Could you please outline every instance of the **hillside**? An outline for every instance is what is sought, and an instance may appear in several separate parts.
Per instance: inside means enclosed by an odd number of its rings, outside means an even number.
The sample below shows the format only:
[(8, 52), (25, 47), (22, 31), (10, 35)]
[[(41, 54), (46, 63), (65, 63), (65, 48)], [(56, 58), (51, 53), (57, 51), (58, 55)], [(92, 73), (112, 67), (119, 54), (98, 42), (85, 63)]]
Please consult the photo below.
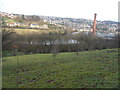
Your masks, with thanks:
[(38, 31), (44, 30), (51, 31), (51, 30), (55, 31), (53, 30), (59, 31), (66, 30), (70, 29), (68, 30), (72, 29), (72, 28), (62, 25), (52, 24), (43, 20), (43, 19), (36, 15), (27, 15), (15, 14), (11, 14), (3, 12), (0, 12), (0, 16), (1, 20), (0, 23), (0, 27), (7, 28), (13, 28), (17, 29), (15, 28), (23, 30), (24, 28), (24, 30), (29, 29), (31, 32), (32, 30), (30, 29), (40, 30)]
[(54, 58), (52, 54), (39, 54), (25, 55), (9, 57), (4, 57), (3, 60), (3, 88), (117, 88), (118, 86), (118, 50), (116, 49), (106, 49), (104, 50), (88, 51), (80, 52), (78, 56), (77, 57), (75, 53), (61, 53)]
[[(0, 18), (2, 18), (2, 22), (1, 20), (2, 26), (12, 27), (23, 28), (31, 29), (32, 28), (40, 30), (44, 29), (47, 30), (67, 30), (71, 32), (75, 31), (80, 32), (91, 32), (93, 25), (93, 20), (88, 19), (76, 18), (70, 18), (54, 17), (47, 16), (31, 15), (15, 14), (11, 14), (3, 12), (0, 12)], [(99, 33), (117, 33), (117, 30), (118, 22), (112, 21), (98, 21), (97, 19), (97, 25), (96, 32)]]

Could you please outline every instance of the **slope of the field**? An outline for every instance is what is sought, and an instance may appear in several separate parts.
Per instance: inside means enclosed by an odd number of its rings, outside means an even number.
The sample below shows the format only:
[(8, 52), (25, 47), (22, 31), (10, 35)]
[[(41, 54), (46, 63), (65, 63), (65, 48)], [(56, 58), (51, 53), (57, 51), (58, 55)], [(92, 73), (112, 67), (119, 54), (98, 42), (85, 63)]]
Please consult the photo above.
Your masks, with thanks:
[(74, 53), (61, 53), (54, 58), (52, 54), (41, 54), (25, 55), (21, 56), (7, 57), (3, 58), (3, 87), (6, 88), (32, 88), (91, 88), (114, 88), (118, 87), (118, 50), (116, 49), (105, 49), (107, 50), (89, 51), (80, 52), (78, 56)]

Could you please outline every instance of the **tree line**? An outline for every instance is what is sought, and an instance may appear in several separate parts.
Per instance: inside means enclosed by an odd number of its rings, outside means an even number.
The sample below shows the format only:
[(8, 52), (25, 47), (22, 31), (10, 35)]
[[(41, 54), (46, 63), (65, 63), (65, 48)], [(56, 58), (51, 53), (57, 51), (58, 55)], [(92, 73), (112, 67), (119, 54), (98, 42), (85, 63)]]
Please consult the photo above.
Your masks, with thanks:
[(44, 33), (40, 34), (36, 33), (19, 35), (14, 32), (11, 30), (7, 30), (3, 29), (2, 32), (2, 47), (3, 51), (14, 51), (14, 46), (16, 46), (16, 49), (20, 52), (24, 52), (25, 54), (36, 53), (53, 53), (54, 57), (59, 53), (62, 52), (76, 52), (77, 56), (78, 55), (80, 51), (96, 50), (112, 48), (118, 48), (118, 41), (119, 35), (114, 37), (111, 39), (107, 39), (90, 34), (86, 35), (88, 34), (81, 33), (74, 35), (70, 33), (63, 34), (57, 33), (50, 33), (48, 34)]

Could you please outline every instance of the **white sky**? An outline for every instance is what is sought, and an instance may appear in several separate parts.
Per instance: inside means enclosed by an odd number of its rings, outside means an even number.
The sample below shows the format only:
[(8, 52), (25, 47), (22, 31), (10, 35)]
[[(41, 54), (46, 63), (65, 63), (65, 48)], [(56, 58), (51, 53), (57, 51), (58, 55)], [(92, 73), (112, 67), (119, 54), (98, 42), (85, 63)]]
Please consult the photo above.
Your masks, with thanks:
[(19, 14), (34, 15), (39, 15), (52, 16), (65, 17), (78, 18), (93, 19), (94, 17), (94, 13), (97, 13), (97, 20), (109, 20), (118, 21), (118, 4), (119, 0), (0, 0), (0, 11), (11, 13)]

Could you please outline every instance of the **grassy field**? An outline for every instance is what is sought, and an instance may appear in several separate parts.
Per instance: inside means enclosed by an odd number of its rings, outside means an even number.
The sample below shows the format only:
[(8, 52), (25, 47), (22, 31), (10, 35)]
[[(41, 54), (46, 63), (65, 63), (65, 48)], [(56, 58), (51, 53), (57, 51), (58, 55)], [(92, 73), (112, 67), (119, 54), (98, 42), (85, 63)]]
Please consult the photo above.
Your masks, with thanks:
[(49, 30), (43, 30), (31, 29), (15, 29), (14, 31), (18, 34), (27, 34), (40, 33), (40, 34), (43, 33), (49, 33)]
[(40, 33), (40, 34), (43, 33), (49, 33), (50, 30), (43, 30), (31, 29), (22, 29), (12, 28), (14, 29), (10, 28), (2, 28), (7, 30), (11, 30), (15, 32), (17, 32), (15, 33), (22, 35), (20, 34), (24, 35), (22, 34), (27, 34)]
[[(2, 57), (4, 57), (13, 56), (14, 52), (15, 51), (3, 51), (2, 53)], [(17, 55), (24, 55), (24, 53), (22, 52), (17, 52)]]
[[(46, 33), (44, 34), (53, 33), (59, 33), (59, 31), (62, 35), (64, 32), (64, 30), (57, 30), (51, 29), (47, 30), (43, 29), (25, 29), (11, 28), (2, 28), (2, 29), (10, 30), (16, 32), (16, 34), (24, 35), (31, 34), (37, 34), (35, 33), (39, 34)], [(0, 28), (0, 29), (1, 29), (1, 28)]]
[(74, 53), (61, 53), (59, 54), (54, 58), (52, 54), (39, 54), (25, 55), (9, 57), (4, 57), (3, 60), (3, 87), (6, 88), (114, 88), (118, 87), (118, 50), (116, 49), (105, 49), (107, 50), (88, 51), (80, 52), (78, 56), (73, 52)]

